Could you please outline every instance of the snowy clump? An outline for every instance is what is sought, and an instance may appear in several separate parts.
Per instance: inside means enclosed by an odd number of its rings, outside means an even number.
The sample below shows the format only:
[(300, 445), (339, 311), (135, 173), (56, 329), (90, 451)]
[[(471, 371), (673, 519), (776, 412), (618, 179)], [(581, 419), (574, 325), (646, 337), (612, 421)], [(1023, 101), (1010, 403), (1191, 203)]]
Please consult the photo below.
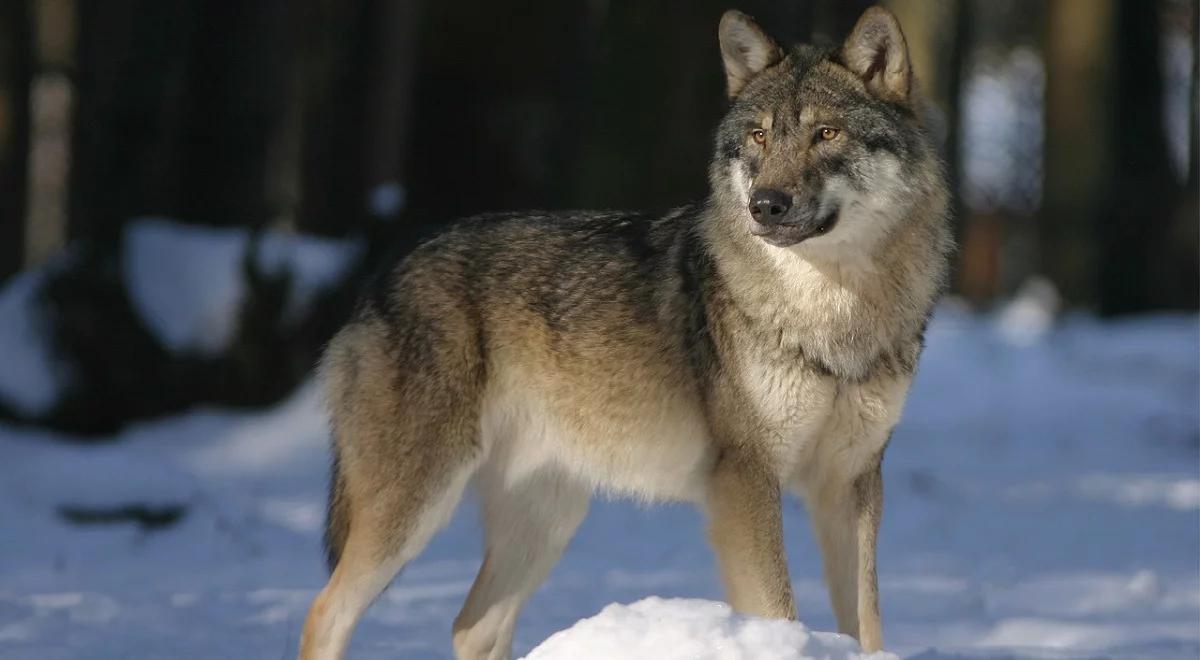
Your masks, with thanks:
[(342, 278), (356, 259), (361, 255), (363, 244), (355, 240), (336, 240), (283, 232), (268, 232), (262, 236), (258, 249), (259, 264), (265, 272), (271, 275), (290, 274), (291, 286), (284, 315), (287, 322), (300, 321), (317, 292)]
[[(238, 314), (247, 292), (242, 268), (252, 236), (246, 228), (215, 228), (190, 225), (162, 219), (147, 218), (130, 221), (123, 236), (122, 269), (125, 285), (135, 310), (155, 335), (169, 350), (215, 355), (229, 345), (237, 330)], [(360, 241), (327, 239), (276, 232), (263, 233), (257, 255), (264, 272), (274, 275), (286, 269), (292, 277), (285, 315), (289, 321), (299, 318), (317, 290), (336, 281), (360, 255), (362, 246)]]
[(406, 200), (406, 190), (399, 182), (391, 181), (380, 184), (371, 190), (368, 197), (368, 208), (373, 216), (381, 218), (391, 218), (399, 214), (404, 207)]
[(630, 660), (799, 660), (805, 658), (896, 658), (889, 653), (864, 654), (855, 640), (845, 635), (811, 632), (802, 623), (783, 620), (769, 620), (738, 615), (726, 604), (700, 599), (667, 599), (651, 597), (629, 605), (611, 604), (593, 617), (579, 621), (569, 629), (554, 634), (529, 654), (525, 660), (607, 660), (615, 657)]
[(999, 312), (996, 322), (998, 332), (1004, 340), (1015, 346), (1029, 346), (1036, 343), (1053, 329), (1054, 323), (1061, 306), (1061, 299), (1055, 286), (1046, 277), (1036, 276), (1030, 278), (1023, 283), (1012, 300), (1007, 303)]
[(0, 370), (0, 400), (20, 413), (31, 417), (47, 413), (55, 405), (66, 385), (68, 377), (62, 365), (55, 363), (49, 342), (50, 335), (40, 315), (38, 293), (46, 276), (46, 270), (21, 273), (12, 277), (0, 291), (0, 352), (4, 357), (4, 366)]
[(238, 304), (244, 293), (240, 265), (245, 249), (246, 233), (186, 225), (160, 219), (143, 219), (131, 222), (124, 233), (122, 254), (124, 284), (136, 312), (163, 345), (174, 350), (215, 354), (230, 343), (235, 333)]

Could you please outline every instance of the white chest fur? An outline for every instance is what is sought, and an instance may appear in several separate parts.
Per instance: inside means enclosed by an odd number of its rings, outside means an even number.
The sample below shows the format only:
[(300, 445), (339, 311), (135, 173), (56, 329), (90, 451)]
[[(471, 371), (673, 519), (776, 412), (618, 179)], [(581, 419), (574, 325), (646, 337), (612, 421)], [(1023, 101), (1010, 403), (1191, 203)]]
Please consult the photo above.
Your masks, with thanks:
[(739, 375), (740, 384), (759, 418), (764, 442), (781, 479), (800, 487), (813, 480), (834, 477), (852, 478), (867, 468), (886, 442), (891, 429), (899, 420), (911, 377), (890, 374), (851, 383), (815, 373), (811, 370), (768, 362), (763, 359), (750, 359), (743, 362)]
[(886, 442), (891, 429), (898, 421), (912, 376), (903, 369), (879, 368), (882, 361), (914, 338), (923, 312), (911, 294), (925, 292), (882, 271), (874, 260), (841, 252), (836, 260), (815, 263), (795, 251), (759, 244), (762, 254), (758, 261), (733, 260), (725, 275), (746, 309), (755, 311), (748, 322), (759, 329), (760, 340), (738, 344), (738, 383), (758, 416), (781, 478), (803, 488), (805, 482), (828, 477), (852, 478), (869, 466)]

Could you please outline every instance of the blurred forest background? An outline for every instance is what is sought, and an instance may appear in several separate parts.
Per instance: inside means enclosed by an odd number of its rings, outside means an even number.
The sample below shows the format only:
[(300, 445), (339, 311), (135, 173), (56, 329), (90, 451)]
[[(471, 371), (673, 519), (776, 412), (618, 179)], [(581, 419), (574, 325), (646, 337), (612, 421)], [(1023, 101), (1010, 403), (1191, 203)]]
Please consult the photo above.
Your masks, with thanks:
[[(8, 0), (0, 4), (0, 288), (35, 272), (39, 316), (62, 387), (49, 403), (28, 405), (0, 390), (0, 418), (95, 434), (200, 403), (253, 406), (276, 402), (308, 375), (321, 346), (349, 312), (357, 288), (385, 253), (456, 217), (488, 210), (586, 207), (663, 209), (706, 196), (712, 131), (725, 106), (715, 28), (722, 10), (734, 5), (753, 15), (781, 41), (836, 42), (871, 2), (848, 0), (417, 2), (377, 0)], [(900, 17), (957, 193), (956, 231), (961, 247), (954, 292), (982, 311), (1033, 282), (1071, 307), (1109, 316), (1164, 309), (1195, 310), (1200, 300), (1197, 103), (1197, 0), (891, 0), (883, 2)], [(210, 237), (240, 237), (233, 331), (220, 341), (172, 342), (131, 294), (130, 271), (131, 228), (148, 217), (166, 218)], [(300, 307), (293, 304), (299, 258), (271, 267), (263, 251), (291, 235), (356, 247), (334, 277), (319, 278)], [(159, 260), (176, 260), (168, 240)]]

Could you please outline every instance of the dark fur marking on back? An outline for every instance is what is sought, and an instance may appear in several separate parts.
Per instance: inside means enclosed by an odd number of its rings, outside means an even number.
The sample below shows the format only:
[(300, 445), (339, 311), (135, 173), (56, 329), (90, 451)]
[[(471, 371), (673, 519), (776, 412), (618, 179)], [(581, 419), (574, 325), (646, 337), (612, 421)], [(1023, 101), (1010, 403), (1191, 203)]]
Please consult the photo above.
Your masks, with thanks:
[(699, 378), (713, 369), (717, 357), (709, 327), (708, 312), (705, 303), (704, 283), (714, 281), (715, 271), (710, 256), (705, 249), (695, 227), (691, 226), (681, 232), (679, 244), (676, 249), (676, 270), (680, 281), (679, 291), (681, 303), (684, 307), (683, 330), (685, 345), (693, 372)]

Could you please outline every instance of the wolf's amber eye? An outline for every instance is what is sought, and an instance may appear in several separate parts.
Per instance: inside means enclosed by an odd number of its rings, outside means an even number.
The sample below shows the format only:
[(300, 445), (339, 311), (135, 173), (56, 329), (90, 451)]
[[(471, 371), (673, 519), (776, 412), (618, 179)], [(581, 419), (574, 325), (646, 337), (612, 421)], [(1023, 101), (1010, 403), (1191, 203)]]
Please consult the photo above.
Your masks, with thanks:
[(824, 127), (819, 130), (818, 135), (821, 140), (828, 141), (835, 139), (840, 133), (839, 129), (828, 127)]
[(765, 130), (761, 129), (755, 129), (751, 131), (751, 136), (754, 142), (761, 145), (765, 144), (766, 139), (766, 135)]

